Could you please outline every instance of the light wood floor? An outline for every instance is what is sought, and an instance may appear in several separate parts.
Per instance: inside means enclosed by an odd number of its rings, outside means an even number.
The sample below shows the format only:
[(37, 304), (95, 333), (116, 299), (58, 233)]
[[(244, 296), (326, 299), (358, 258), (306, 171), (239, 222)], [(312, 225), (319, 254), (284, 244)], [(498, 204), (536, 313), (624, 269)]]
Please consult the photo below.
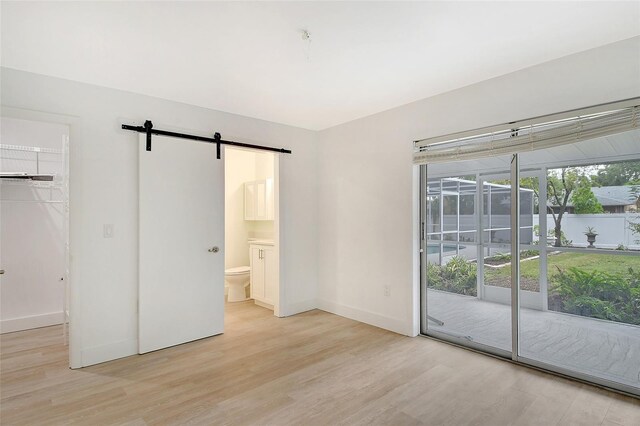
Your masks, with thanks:
[(409, 424), (487, 425), (530, 424), (640, 425), (640, 401), (508, 363), (429, 339), (404, 337), (320, 311), (313, 311), (283, 319), (273, 317), (271, 312), (247, 302), (229, 305), (224, 335), (140, 356), (135, 356), (79, 370), (69, 370), (60, 326), (2, 335), (1, 425), (85, 424), (90, 425), (123, 424), (271, 424), (275, 425), (370, 424), (402, 425)]

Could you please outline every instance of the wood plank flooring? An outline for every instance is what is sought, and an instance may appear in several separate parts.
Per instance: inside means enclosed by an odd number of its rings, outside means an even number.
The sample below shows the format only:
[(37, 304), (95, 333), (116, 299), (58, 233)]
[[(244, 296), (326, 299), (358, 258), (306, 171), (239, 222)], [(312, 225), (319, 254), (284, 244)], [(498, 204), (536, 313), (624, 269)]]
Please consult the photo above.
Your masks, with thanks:
[(157, 424), (300, 425), (357, 425), (361, 424), (406, 425), (420, 424), (473, 425), (640, 425), (640, 401), (508, 363), (429, 339), (405, 337), (317, 310), (281, 320), (251, 302), (227, 304), (226, 331), (223, 335), (139, 356), (134, 356), (78, 370), (68, 370), (67, 352), (58, 326), (3, 335), (1, 339), (0, 418), (1, 425), (153, 425)]

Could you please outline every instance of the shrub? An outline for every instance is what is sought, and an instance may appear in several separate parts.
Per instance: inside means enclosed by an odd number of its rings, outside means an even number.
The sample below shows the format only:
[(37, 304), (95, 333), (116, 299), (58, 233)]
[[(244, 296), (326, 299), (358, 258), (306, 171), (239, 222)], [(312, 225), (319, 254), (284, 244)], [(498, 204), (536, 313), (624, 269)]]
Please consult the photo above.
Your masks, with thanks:
[(530, 258), (530, 257), (539, 256), (540, 253), (539, 250), (531, 249), (529, 250), (522, 250), (520, 253), (521, 259)]
[[(629, 228), (632, 232), (632, 233), (636, 235), (640, 235), (640, 222), (635, 222), (629, 221)], [(640, 239), (638, 239), (634, 241), (637, 243), (640, 243)]]
[[(553, 245), (555, 240), (555, 233), (554, 229), (549, 229), (547, 233), (547, 245)], [(572, 241), (567, 238), (565, 233), (561, 229), (561, 246), (572, 246)], [(535, 236), (540, 236), (540, 229), (539, 225), (534, 225), (533, 231)], [(539, 240), (536, 240), (531, 243), (535, 245), (539, 244)]]
[(427, 285), (431, 288), (466, 295), (477, 295), (477, 265), (468, 261), (464, 258), (459, 256), (454, 256), (447, 264), (442, 266), (430, 262), (427, 266)]
[(640, 325), (640, 272), (636, 272), (631, 268), (624, 274), (618, 273), (612, 274), (596, 270), (586, 271), (572, 266), (565, 271), (558, 268), (558, 273), (552, 277), (552, 302), (550, 308), (563, 312), (602, 319)]
[(564, 305), (566, 312), (583, 316), (621, 322), (623, 320), (613, 303), (588, 296), (579, 296), (577, 297), (568, 299)]
[(506, 263), (511, 261), (511, 254), (509, 253), (497, 253), (489, 258), (489, 259)]

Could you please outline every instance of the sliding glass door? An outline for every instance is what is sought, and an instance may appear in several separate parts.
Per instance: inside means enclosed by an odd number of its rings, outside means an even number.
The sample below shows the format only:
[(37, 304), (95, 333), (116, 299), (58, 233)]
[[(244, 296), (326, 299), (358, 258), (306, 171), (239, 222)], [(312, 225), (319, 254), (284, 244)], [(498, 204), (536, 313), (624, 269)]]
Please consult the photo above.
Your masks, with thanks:
[[(547, 231), (538, 233), (542, 256), (537, 260), (521, 261), (520, 268), (521, 281), (534, 268), (539, 275), (539, 282), (544, 284), (546, 294), (542, 308), (520, 306), (520, 358), (533, 364), (553, 367), (562, 372), (570, 371), (579, 376), (591, 380), (595, 379), (631, 391), (640, 389), (640, 234), (637, 224), (640, 218), (640, 159), (629, 157), (624, 161), (609, 162), (601, 160), (609, 154), (625, 148), (640, 150), (640, 132), (634, 131), (546, 150), (546, 156), (563, 159), (551, 166), (539, 169), (547, 190), (541, 201), (549, 206), (536, 217)], [(524, 164), (533, 162), (535, 153), (522, 153), (521, 158)]]
[(636, 394), (640, 394), (640, 130), (635, 129), (521, 152), (453, 161), (439, 161), (421, 166), (421, 333)]
[[(511, 339), (512, 334), (509, 291), (510, 275), (492, 277), (495, 288), (486, 286), (483, 262), (485, 257), (492, 257), (506, 263), (511, 249), (510, 232), (511, 196), (508, 168), (505, 172), (484, 176), (481, 169), (468, 175), (431, 176), (427, 166), (425, 173), (423, 198), (425, 211), (425, 244), (423, 250), (425, 265), (424, 272), (426, 284), (426, 331), (431, 334), (463, 342), (468, 345), (502, 355), (510, 354), (512, 346)], [(510, 156), (504, 156), (500, 161), (506, 168), (509, 164)], [(500, 298), (502, 303), (491, 303), (492, 298)]]

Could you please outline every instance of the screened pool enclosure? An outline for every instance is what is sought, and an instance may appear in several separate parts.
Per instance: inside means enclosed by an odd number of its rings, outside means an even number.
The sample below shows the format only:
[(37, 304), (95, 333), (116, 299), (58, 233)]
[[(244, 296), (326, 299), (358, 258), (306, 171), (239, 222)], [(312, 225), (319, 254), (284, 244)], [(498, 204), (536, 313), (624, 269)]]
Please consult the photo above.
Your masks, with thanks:
[[(474, 258), (478, 254), (463, 244), (451, 244), (451, 242), (477, 243), (477, 235), (482, 234), (485, 241), (501, 244), (510, 244), (510, 208), (511, 186), (482, 180), (478, 181), (455, 177), (431, 179), (427, 183), (426, 206), (426, 221), (427, 251), (428, 255), (437, 255), (441, 263), (449, 257), (463, 253), (469, 258)], [(533, 240), (534, 191), (530, 189), (520, 189), (520, 238), (522, 243), (530, 244)], [(478, 205), (477, 199), (482, 199), (482, 206)]]

